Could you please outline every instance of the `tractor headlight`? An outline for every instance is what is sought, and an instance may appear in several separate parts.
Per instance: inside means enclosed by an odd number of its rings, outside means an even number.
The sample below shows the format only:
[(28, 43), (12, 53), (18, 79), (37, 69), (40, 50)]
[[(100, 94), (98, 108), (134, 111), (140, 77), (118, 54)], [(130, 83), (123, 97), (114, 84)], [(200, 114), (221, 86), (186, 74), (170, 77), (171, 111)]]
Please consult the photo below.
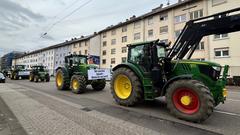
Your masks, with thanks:
[(213, 66), (213, 69), (220, 72), (221, 71), (221, 67), (217, 66)]

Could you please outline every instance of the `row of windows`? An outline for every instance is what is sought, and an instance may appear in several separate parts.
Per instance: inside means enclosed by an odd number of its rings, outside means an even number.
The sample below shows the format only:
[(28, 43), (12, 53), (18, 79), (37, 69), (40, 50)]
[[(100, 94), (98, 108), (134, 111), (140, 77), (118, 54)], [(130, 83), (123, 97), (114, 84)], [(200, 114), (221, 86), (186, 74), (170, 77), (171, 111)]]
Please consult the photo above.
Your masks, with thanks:
[[(192, 19), (196, 19), (202, 17), (203, 17), (203, 10), (196, 10), (198, 11), (190, 12), (189, 15), (191, 17), (189, 17), (192, 21)], [(175, 16), (174, 18), (174, 22), (175, 24), (184, 22), (188, 19), (187, 18), (186, 14), (182, 14), (182, 15)], [(164, 15), (160, 15), (160, 21), (164, 21), (168, 20), (168, 15), (166, 14), (162, 14)], [(134, 25), (134, 29), (137, 29), (141, 27), (141, 22), (139, 21), (137, 22), (135, 22)], [(154, 17), (149, 17), (148, 20), (148, 25), (152, 25), (154, 23), (153, 18)], [(168, 28), (166, 26), (162, 28), (160, 28), (160, 33), (162, 32), (166, 32)], [(122, 32), (127, 32), (127, 26), (123, 26), (122, 28)], [(111, 35), (116, 35), (116, 30), (112, 30), (111, 33)], [(107, 37), (107, 33), (105, 32), (102, 37), (105, 38)]]
[[(84, 42), (80, 43), (79, 44), (77, 43), (72, 46), (75, 48), (84, 46), (88, 46), (88, 43), (87, 42)], [(82, 46), (82, 44), (83, 44), (83, 45)]]
[[(116, 64), (116, 59), (115, 58), (111, 58), (111, 64)], [(124, 63), (128, 60), (127, 59), (126, 57), (122, 57), (121, 59), (123, 64)], [(107, 60), (106, 59), (102, 59), (102, 63), (104, 66), (107, 62)]]
[[(122, 53), (127, 53), (127, 47), (122, 47)], [(114, 48), (112, 49), (111, 50), (111, 54), (116, 54), (116, 49)], [(103, 50), (102, 53), (103, 56), (107, 55), (107, 50)]]
[[(74, 55), (80, 54), (78, 55), (83, 55), (81, 51), (77, 52), (73, 52)], [(84, 52), (84, 55), (88, 55), (88, 51), (86, 49)]]

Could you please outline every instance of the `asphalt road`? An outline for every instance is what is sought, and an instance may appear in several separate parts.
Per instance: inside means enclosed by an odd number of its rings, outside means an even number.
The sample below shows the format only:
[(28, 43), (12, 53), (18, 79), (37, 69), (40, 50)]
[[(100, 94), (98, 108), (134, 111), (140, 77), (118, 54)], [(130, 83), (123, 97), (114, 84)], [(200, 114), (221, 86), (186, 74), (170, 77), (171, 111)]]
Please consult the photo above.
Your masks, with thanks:
[(85, 93), (78, 95), (74, 94), (70, 91), (59, 91), (56, 89), (54, 80), (48, 83), (34, 83), (27, 80), (16, 80), (18, 81), (7, 80), (7, 83), (12, 83), (20, 85), (24, 87), (30, 88), (34, 90), (32, 94), (25, 94), (36, 100), (41, 100), (41, 93), (47, 94), (73, 103), (81, 105), (85, 107), (87, 111), (94, 110), (98, 111), (117, 118), (143, 126), (156, 131), (160, 132), (164, 134), (176, 134), (181, 135), (194, 134), (199, 135), (206, 134), (204, 135), (213, 134), (240, 135), (240, 87), (229, 87), (229, 95), (225, 104), (221, 104), (217, 106), (214, 112), (210, 118), (204, 122), (200, 124), (187, 122), (177, 119), (171, 115), (167, 109), (163, 98), (159, 98), (152, 102), (147, 102), (137, 106), (133, 107), (125, 107), (117, 105), (113, 99), (110, 93), (109, 83), (104, 90), (98, 92), (91, 90), (90, 86)]

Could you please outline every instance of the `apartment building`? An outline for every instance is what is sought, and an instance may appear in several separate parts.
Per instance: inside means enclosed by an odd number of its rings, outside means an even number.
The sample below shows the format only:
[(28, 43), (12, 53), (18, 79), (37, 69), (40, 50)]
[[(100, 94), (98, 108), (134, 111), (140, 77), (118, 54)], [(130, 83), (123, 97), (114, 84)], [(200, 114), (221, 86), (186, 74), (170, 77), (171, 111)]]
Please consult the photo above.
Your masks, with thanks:
[[(119, 24), (110, 26), (103, 30), (99, 32), (101, 39), (101, 68), (110, 68), (115, 66), (120, 63), (125, 62), (127, 58), (127, 49), (125, 45), (138, 42), (149, 41), (159, 39), (163, 42), (167, 42), (171, 41), (174, 42), (181, 32), (181, 31), (185, 25), (185, 23), (191, 19), (195, 19), (208, 15), (207, 8), (208, 3), (207, 0), (201, 0), (197, 1), (189, 0), (185, 0), (164, 8), (161, 6), (154, 9), (150, 12), (138, 17), (134, 16), (124, 22), (120, 22)], [(197, 50), (193, 55), (192, 59), (203, 60), (209, 60), (209, 48), (208, 37), (204, 37)]]
[[(231, 76), (240, 76), (240, 52), (239, 54), (240, 47), (239, 42), (240, 44), (240, 32), (234, 32), (236, 33), (231, 33), (219, 35), (214, 35), (209, 37), (209, 41), (210, 47), (209, 45), (210, 55), (210, 60), (221, 64), (222, 65), (230, 65), (230, 70), (229, 72)], [(240, 3), (240, 1), (238, 0), (208, 0), (208, 14), (210, 15), (227, 10), (233, 9), (239, 7)]]

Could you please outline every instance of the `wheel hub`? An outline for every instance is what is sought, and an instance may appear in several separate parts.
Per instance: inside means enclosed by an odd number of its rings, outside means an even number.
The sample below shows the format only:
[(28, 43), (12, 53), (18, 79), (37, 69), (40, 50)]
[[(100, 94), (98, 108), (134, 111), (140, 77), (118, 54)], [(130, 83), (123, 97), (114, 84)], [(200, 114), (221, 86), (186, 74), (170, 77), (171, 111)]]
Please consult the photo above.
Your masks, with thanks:
[(185, 96), (181, 97), (181, 103), (186, 106), (190, 105), (191, 103), (191, 97), (189, 96)]

